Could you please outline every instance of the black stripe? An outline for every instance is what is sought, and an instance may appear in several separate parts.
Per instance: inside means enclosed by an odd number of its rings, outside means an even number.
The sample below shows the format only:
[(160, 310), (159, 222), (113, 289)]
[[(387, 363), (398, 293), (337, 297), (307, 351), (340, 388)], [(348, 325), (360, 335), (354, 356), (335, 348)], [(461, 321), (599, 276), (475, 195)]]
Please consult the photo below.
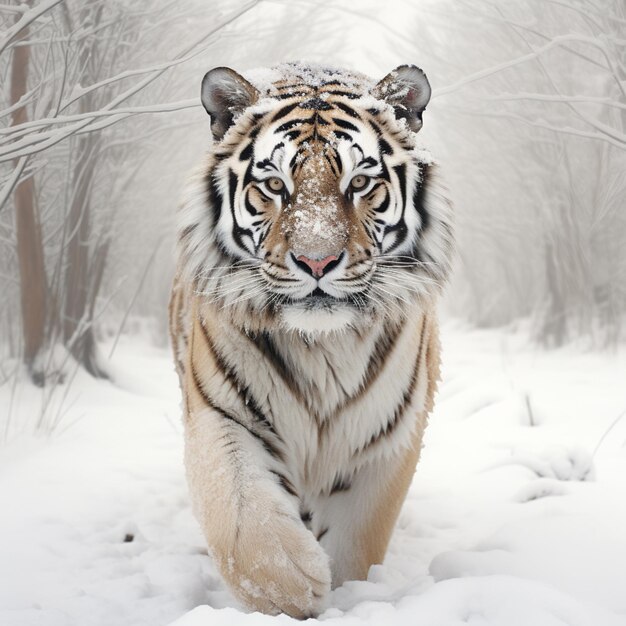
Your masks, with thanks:
[(211, 210), (211, 215), (213, 219), (214, 228), (220, 219), (223, 199), (222, 195), (219, 189), (213, 171), (207, 177), (208, 206)]
[(302, 394), (297, 384), (291, 369), (287, 364), (283, 356), (281, 355), (268, 332), (264, 331), (247, 335), (252, 341), (260, 352), (269, 360), (275, 370), (290, 390), (298, 399), (302, 400)]
[(334, 150), (332, 154), (336, 157), (335, 159), (337, 166), (338, 172), (338, 176), (342, 176), (341, 175), (343, 171), (343, 166), (341, 157), (339, 153), (335, 151)]
[(296, 118), (288, 121), (279, 126), (274, 132), (276, 133), (283, 132), (290, 130), (294, 127), (300, 125), (313, 123), (314, 119), (314, 116), (307, 118)]
[(294, 83), (283, 85), (276, 87), (277, 92), (278, 91), (287, 90), (291, 90), (304, 87), (304, 88), (308, 88), (310, 86), (305, 83), (300, 82), (302, 83)]
[(272, 160), (273, 162), (274, 156), (276, 151), (284, 147), (284, 142), (280, 141), (282, 142), (277, 143), (272, 150), (271, 154), (270, 155), (270, 160)]
[(236, 191), (238, 180), (236, 174), (233, 170), (229, 170), (229, 197), (231, 209), (233, 213), (233, 218), (234, 220), (234, 215), (235, 199)]
[(357, 392), (359, 396), (365, 391), (369, 389), (384, 369), (386, 363), (393, 352), (394, 348), (403, 328), (403, 324), (392, 324), (388, 322), (384, 326), (376, 342), (368, 361), (364, 376)]
[[(253, 416), (257, 422), (269, 431), (273, 435), (280, 440), (271, 423), (259, 407), (249, 388), (241, 382), (235, 370), (228, 365), (213, 343), (202, 323), (200, 324), (205, 342), (218, 368), (223, 374), (226, 380), (237, 394), (246, 408)], [(225, 417), (239, 424), (254, 436), (261, 441), (266, 451), (276, 458), (283, 460), (282, 452), (268, 439), (261, 434), (249, 428), (226, 410), (215, 405), (203, 388), (192, 363), (192, 373), (194, 380), (206, 403)]]
[(406, 198), (407, 194), (406, 185), (406, 169), (404, 164), (395, 166), (392, 168), (398, 179), (401, 193), (402, 201), (402, 212), (404, 212), (406, 205)]
[(376, 133), (378, 137), (382, 137), (383, 133), (381, 128), (374, 120), (370, 119), (368, 121)]
[(274, 436), (278, 436), (271, 422), (262, 411), (256, 399), (248, 386), (243, 383), (235, 369), (228, 364), (213, 342), (204, 325), (200, 324), (206, 344), (219, 369), (224, 373), (226, 379), (237, 393), (248, 410), (252, 413), (256, 420), (271, 432)]
[(348, 491), (352, 485), (351, 481), (346, 478), (341, 476), (337, 476), (332, 486), (330, 491), (330, 495), (340, 492)]
[(252, 141), (247, 144), (247, 145), (241, 152), (239, 156), (239, 160), (241, 161), (245, 161), (249, 159), (253, 156), (253, 143)]
[(382, 246), (381, 242), (377, 239), (372, 230), (367, 224), (364, 224), (364, 227), (368, 236), (370, 240), (375, 242), (379, 250), (380, 252), (382, 248)]
[(224, 418), (240, 426), (253, 436), (261, 441), (265, 445), (264, 439), (257, 433), (248, 428), (245, 424), (240, 421), (228, 411), (217, 405), (210, 397), (205, 390), (194, 364), (192, 360), (191, 369), (192, 379), (197, 390), (206, 406), (210, 408)]
[(289, 166), (293, 174), (298, 163), (298, 159), (300, 155), (300, 153), (296, 151), (296, 152), (290, 161)]
[(219, 151), (214, 153), (214, 157), (217, 163), (219, 163), (224, 160), (230, 157), (232, 154), (231, 146), (222, 147), (224, 146), (218, 148)]
[(247, 167), (246, 168), (246, 172), (245, 172), (242, 184), (242, 188), (246, 188), (249, 184), (250, 182), (254, 181), (252, 173), (254, 161), (250, 160)]
[[(254, 216), (258, 214), (258, 212), (255, 208), (250, 201), (249, 197), (250, 195), (250, 190), (248, 190), (245, 196), (245, 200), (244, 204), (246, 209), (250, 215)], [(254, 222), (253, 225), (255, 225)]]
[(286, 277), (281, 277), (270, 274), (266, 272), (270, 278), (276, 282), (281, 283), (295, 283), (293, 282), (300, 283), (299, 279)]
[(379, 182), (374, 185), (366, 197), (367, 201), (371, 201), (376, 194), (376, 191), (384, 184), (383, 182)]
[[(273, 116), (270, 121), (271, 124), (287, 114), (292, 111), (297, 107), (299, 103), (295, 102), (285, 106), (278, 110)], [(292, 97), (288, 95), (287, 97)], [(277, 96), (280, 97), (282, 96)]]
[(332, 108), (329, 104), (320, 98), (315, 96), (299, 104), (300, 108), (307, 110), (317, 110), (315, 111), (324, 110), (328, 110)]
[(424, 165), (421, 170), (421, 182), (417, 184), (413, 194), (413, 204), (421, 219), (421, 230), (425, 231), (430, 224), (430, 216), (426, 209), (425, 203), (427, 187), (430, 179), (432, 175), (431, 170), (429, 165)]
[(299, 149), (310, 139), (314, 136), (314, 128), (312, 127), (301, 128), (301, 134), (297, 141), (298, 149)]
[(332, 120), (336, 125), (342, 128), (353, 131), (358, 132), (358, 127), (353, 124), (352, 123), (342, 119), (333, 117)]
[[(300, 92), (290, 92), (278, 94), (271, 97), (278, 100), (283, 100), (297, 98), (301, 98), (309, 95), (309, 92), (302, 91)], [(296, 106), (300, 103), (296, 102)]]
[(328, 531), (330, 529), (327, 527), (321, 531), (317, 534), (316, 539), (318, 542), (323, 538)]
[(379, 442), (383, 438), (391, 434), (397, 426), (411, 401), (416, 387), (424, 344), (424, 338), (426, 326), (426, 319), (423, 319), (420, 334), (420, 339), (418, 351), (409, 383), (403, 395), (401, 400), (396, 407), (384, 427), (383, 427), (371, 437), (368, 443), (356, 453), (360, 453)]
[(387, 248), (386, 253), (389, 253), (398, 248), (405, 239), (407, 235), (408, 230), (403, 217), (398, 223), (392, 226), (386, 226), (384, 230), (384, 236), (391, 233), (395, 233), (395, 240), (391, 246)]
[(279, 483), (284, 490), (288, 493), (293, 496), (298, 497), (297, 491), (294, 486), (288, 478), (281, 473), (274, 470), (270, 470), (271, 473), (275, 475), (278, 479)]
[(361, 160), (362, 159), (365, 158), (365, 154), (362, 148), (359, 143), (355, 142), (354, 141), (353, 147), (359, 151)]
[(319, 113), (315, 113), (315, 124), (319, 125), (320, 126), (326, 126), (330, 125), (330, 122), (329, 122), (324, 118), (319, 115)]
[(335, 160), (331, 158), (327, 151), (323, 151), (323, 156), (330, 166), (335, 176), (339, 177), (341, 173), (338, 169)]
[[(333, 415), (337, 415), (348, 407), (352, 405), (367, 392), (378, 377), (384, 370), (385, 364), (392, 353), (403, 328), (403, 324), (393, 324), (387, 321), (377, 339), (368, 361), (363, 377), (356, 392), (351, 396), (336, 409)], [(371, 239), (375, 239), (368, 229), (368, 233)]]
[(324, 93), (327, 93), (333, 95), (346, 97), (350, 99), (358, 99), (362, 96), (361, 95), (346, 91), (340, 90), (325, 90)]
[(277, 172), (277, 169), (274, 163), (272, 163), (271, 159), (267, 158), (264, 159), (259, 161), (256, 164), (257, 167), (265, 171), (269, 169), (276, 170)]
[(404, 219), (404, 215), (406, 204), (406, 196), (407, 192), (406, 187), (406, 173), (404, 164), (392, 167), (398, 178), (402, 200), (402, 214), (400, 220), (394, 225), (389, 225), (385, 227), (384, 232), (385, 236), (390, 233), (395, 233), (396, 237), (394, 242), (387, 250), (388, 253), (394, 250), (403, 242), (407, 235), (408, 230)]
[(185, 227), (179, 236), (179, 240), (183, 240), (189, 237), (194, 231), (198, 226), (198, 224), (192, 224), (192, 225)]
[(292, 141), (296, 139), (300, 136), (302, 131), (300, 130), (295, 129), (288, 132), (284, 135), (285, 137)]
[[(274, 453), (274, 449), (270, 443), (261, 435), (248, 427), (231, 413), (221, 407), (210, 401), (210, 399), (204, 393), (203, 397), (210, 408), (216, 412), (223, 418), (228, 420), (241, 427), (260, 442), (266, 451), (273, 456), (278, 456)], [(196, 373), (192, 372), (197, 388), (200, 383)]]
[(343, 131), (339, 130), (334, 130), (333, 132), (336, 137), (340, 139), (346, 139), (350, 141), (354, 141), (351, 135)]
[(393, 150), (391, 146), (385, 139), (381, 138), (379, 138), (379, 149), (381, 153), (381, 154), (392, 155), (393, 155)]
[(237, 222), (235, 212), (235, 199), (238, 180), (234, 170), (229, 170), (229, 196), (232, 219), (233, 220), (232, 235), (234, 242), (240, 247), (247, 252), (250, 250), (243, 244), (243, 237), (248, 236), (253, 241), (252, 231), (241, 227)]
[(378, 161), (372, 157), (364, 157), (358, 164), (357, 166), (359, 167), (364, 165), (368, 167), (374, 167), (378, 165)]
[(333, 103), (335, 106), (350, 116), (354, 118), (360, 119), (360, 117), (356, 111), (352, 108), (344, 103), (338, 101)]

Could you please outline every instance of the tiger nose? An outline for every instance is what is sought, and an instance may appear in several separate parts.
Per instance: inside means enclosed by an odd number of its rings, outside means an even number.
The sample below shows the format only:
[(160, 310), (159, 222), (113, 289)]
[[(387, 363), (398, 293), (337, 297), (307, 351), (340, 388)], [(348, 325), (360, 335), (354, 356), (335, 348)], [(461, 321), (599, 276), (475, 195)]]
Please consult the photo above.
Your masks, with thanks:
[[(312, 259), (304, 255), (301, 255), (295, 258), (296, 262), (304, 269), (309, 272), (315, 277), (322, 277), (325, 271), (331, 269), (336, 265), (340, 258), (335, 255), (328, 255), (320, 260)], [(331, 268), (328, 268), (329, 264), (333, 264)]]

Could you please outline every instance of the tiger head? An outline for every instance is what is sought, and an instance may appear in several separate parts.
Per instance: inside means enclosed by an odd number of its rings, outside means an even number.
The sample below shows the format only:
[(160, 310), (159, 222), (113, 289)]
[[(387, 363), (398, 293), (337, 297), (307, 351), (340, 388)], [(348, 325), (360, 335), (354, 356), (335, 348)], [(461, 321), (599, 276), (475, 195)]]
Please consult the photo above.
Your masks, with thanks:
[(431, 90), (426, 76), (417, 66), (400, 66), (377, 84), (357, 73), (288, 63), (246, 79), (227, 67), (212, 69), (202, 79), (201, 102), (210, 115), (213, 144), (207, 160), (191, 182), (181, 212), (179, 239), (185, 271), (199, 294), (230, 310), (246, 326), (278, 325), (307, 332), (327, 331), (370, 323), (373, 317), (407, 314), (410, 306), (435, 294), (448, 276), (452, 246), (450, 206), (438, 185), (435, 166), (430, 155), (415, 143)]

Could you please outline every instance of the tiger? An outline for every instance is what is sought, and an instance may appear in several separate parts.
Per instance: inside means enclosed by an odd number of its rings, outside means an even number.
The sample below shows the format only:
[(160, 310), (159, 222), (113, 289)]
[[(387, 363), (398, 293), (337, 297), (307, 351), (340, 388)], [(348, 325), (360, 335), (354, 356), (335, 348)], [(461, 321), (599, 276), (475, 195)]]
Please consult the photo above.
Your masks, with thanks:
[(290, 63), (242, 75), (227, 67), (212, 68), (202, 79), (201, 102), (210, 117), (211, 143), (205, 160), (188, 181), (178, 213), (177, 265), (169, 310), (171, 339), (183, 398), (184, 460), (191, 502), (211, 556), (230, 590), (246, 609), (304, 619), (318, 615), (327, 607), (331, 590), (350, 580), (366, 580), (371, 565), (381, 563), (419, 459), (427, 418), (432, 409), (440, 368), (437, 302), (450, 273), (454, 247), (452, 206), (434, 160), (416, 139), (432, 91), (425, 73), (415, 65), (402, 65), (377, 82), (355, 71), (303, 63)]

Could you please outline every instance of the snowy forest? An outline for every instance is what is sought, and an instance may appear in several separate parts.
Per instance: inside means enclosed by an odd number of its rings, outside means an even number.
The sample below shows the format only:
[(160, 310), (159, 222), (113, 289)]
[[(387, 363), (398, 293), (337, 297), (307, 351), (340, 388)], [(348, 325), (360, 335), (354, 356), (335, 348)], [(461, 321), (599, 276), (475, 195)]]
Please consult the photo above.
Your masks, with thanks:
[[(433, 89), (420, 138), (437, 160), (454, 205), (457, 254), (441, 312), (444, 330), (444, 375), (433, 430), (388, 560), (365, 581), (336, 590), (324, 620), (396, 623), (462, 624), (626, 624), (626, 542), (618, 530), (626, 523), (623, 476), (626, 469), (626, 354), (626, 3), (622, 0), (197, 0), (3, 0), (0, 11), (0, 498), (22, 510), (0, 521), (0, 623), (9, 625), (172, 624), (187, 626), (249, 622), (218, 580), (189, 511), (181, 462), (179, 399), (168, 345), (167, 306), (174, 269), (175, 213), (185, 179), (211, 145), (210, 122), (200, 102), (200, 81), (208, 69), (225, 65), (239, 72), (298, 59), (357, 70), (378, 80), (400, 64), (416, 64), (426, 72)], [(605, 536), (600, 545), (587, 546), (588, 533)], [(463, 480), (445, 460), (454, 455)], [(42, 546), (27, 547), (34, 533)], [(145, 441), (138, 454), (131, 439)], [(584, 521), (567, 526), (567, 515)]]

